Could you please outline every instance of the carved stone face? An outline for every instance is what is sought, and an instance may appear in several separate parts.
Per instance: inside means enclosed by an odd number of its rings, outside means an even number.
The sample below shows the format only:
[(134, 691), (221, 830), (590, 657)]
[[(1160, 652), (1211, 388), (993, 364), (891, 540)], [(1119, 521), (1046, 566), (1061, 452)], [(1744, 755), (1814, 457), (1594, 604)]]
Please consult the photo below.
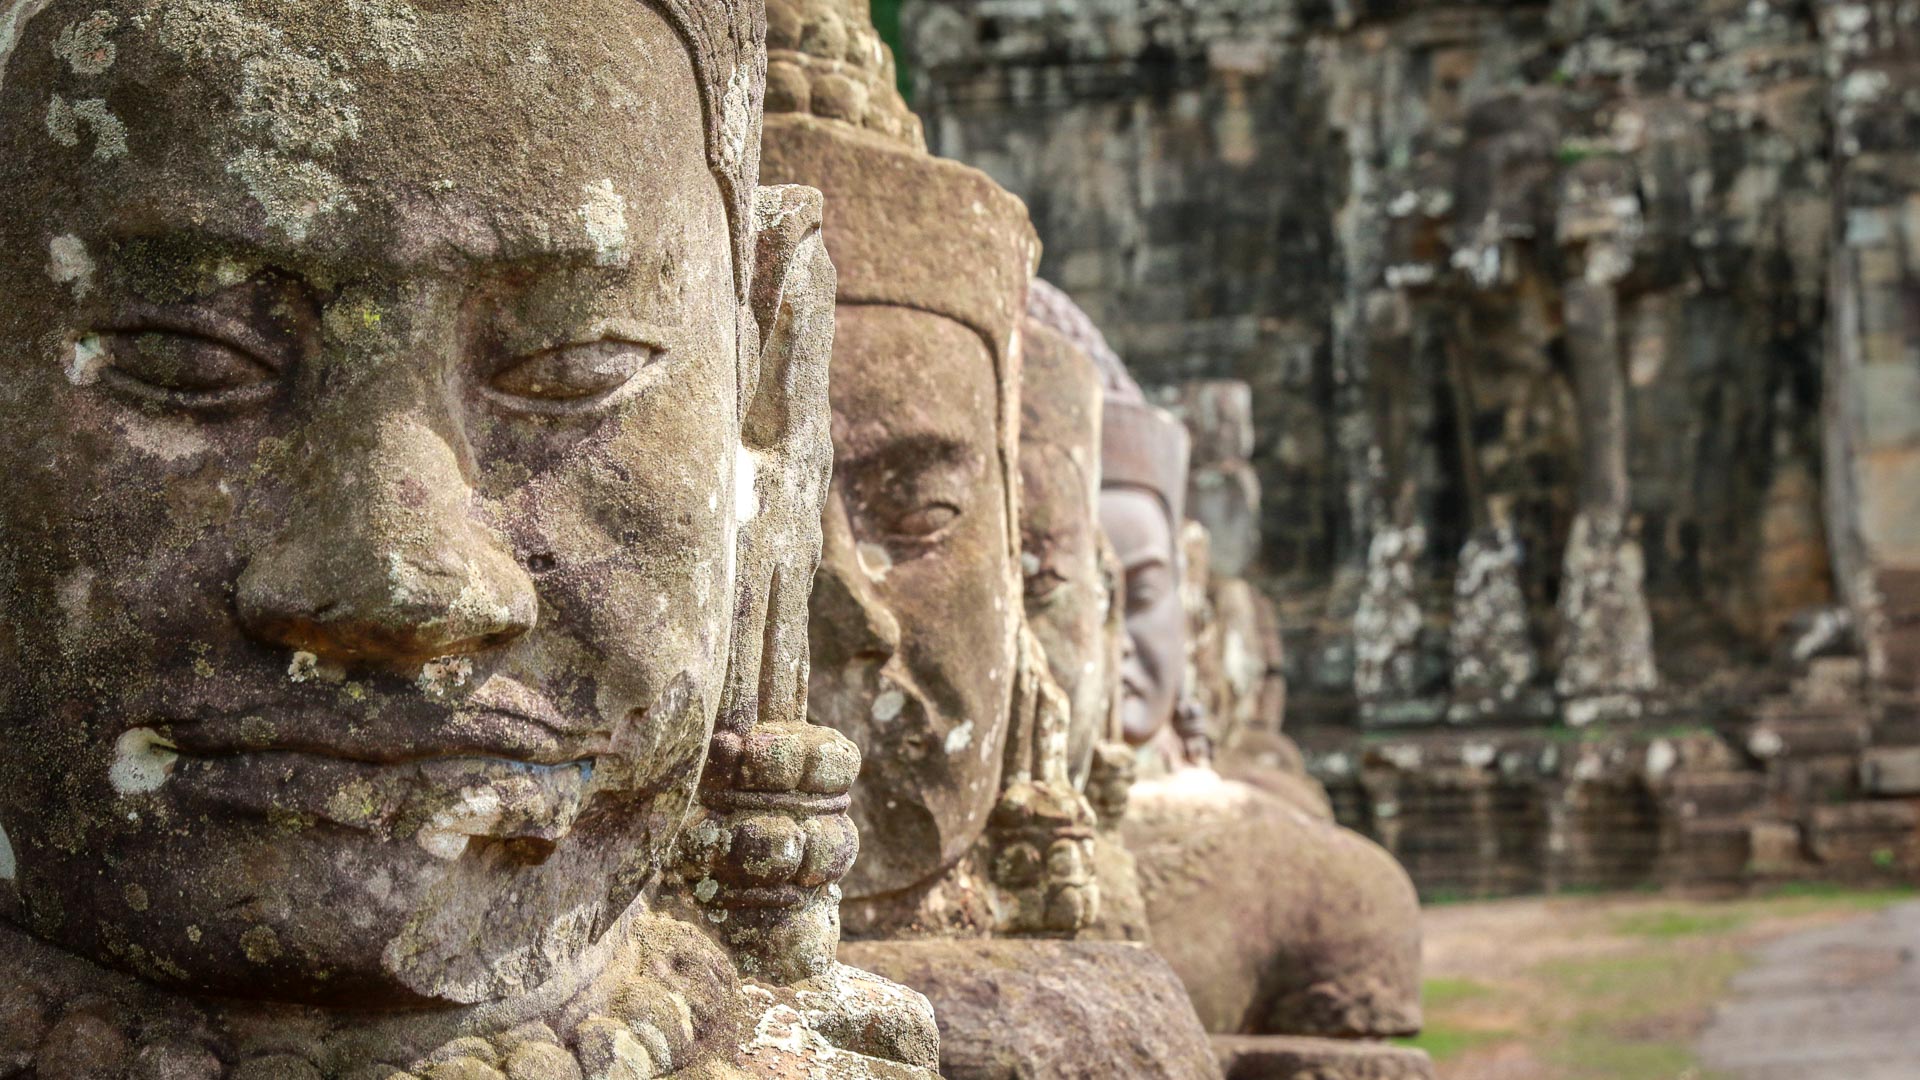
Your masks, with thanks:
[(1133, 487), (1109, 486), (1101, 493), (1100, 520), (1123, 568), (1128, 646), (1121, 667), (1123, 727), (1129, 742), (1144, 743), (1171, 720), (1185, 664), (1186, 620), (1179, 589), (1175, 542), (1165, 505), (1152, 493)]
[[(706, 748), (731, 632), (740, 319), (725, 203), (708, 163), (702, 105), (686, 45), (660, 16), (632, 0), (517, 6), (511, 21), (451, 9), (407, 22), (366, 13), (375, 4), (60, 1), (24, 23), (0, 96), (0, 393), (10, 420), (1, 429), (0, 672), (7, 753), (0, 756), (0, 910), (42, 939), (160, 982), (233, 994), (320, 1001), (479, 1001), (523, 991), (572, 961), (646, 885), (682, 818)], [(888, 459), (925, 486), (917, 523), (959, 508), (948, 538), (876, 539), (900, 582), (997, 504), (974, 494), (973, 429), (945, 430), (955, 464), (917, 451)], [(968, 417), (945, 382), (909, 393), (931, 426)], [(980, 626), (943, 612), (923, 649), (938, 658)], [(907, 681), (924, 700), (955, 707), (940, 658)]]
[(1011, 644), (1018, 613), (1010, 591), (1007, 498), (997, 423), (997, 388), (993, 358), (979, 333), (945, 317), (891, 305), (843, 303), (838, 309), (831, 390), (835, 467), (824, 528), (823, 554), (810, 609), (812, 669), (809, 704), (815, 721), (835, 727), (859, 744), (865, 762), (851, 808), (862, 837), (862, 854), (844, 884), (854, 898), (897, 891), (927, 879), (957, 859), (979, 835), (996, 797), (1010, 704)]
[(1111, 589), (1101, 566), (1098, 524), (1101, 386), (1092, 362), (1060, 334), (1030, 318), (1023, 331), (1022, 416), (1020, 435), (1022, 565), (1028, 621), (1044, 650), (1054, 679), (1068, 694), (1072, 710), (1068, 765), (1075, 776), (1083, 776), (1105, 721), (1112, 675), (1105, 631)]

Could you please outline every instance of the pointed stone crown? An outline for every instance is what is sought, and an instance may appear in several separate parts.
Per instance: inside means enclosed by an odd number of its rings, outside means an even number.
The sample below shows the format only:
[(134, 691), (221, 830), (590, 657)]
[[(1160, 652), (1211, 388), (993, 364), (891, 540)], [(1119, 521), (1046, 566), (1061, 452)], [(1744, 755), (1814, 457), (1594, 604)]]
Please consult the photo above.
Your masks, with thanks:
[(869, 0), (769, 0), (767, 7), (768, 38), (767, 109), (768, 113), (799, 113), (851, 124), (920, 150), (926, 149), (921, 122), (908, 108), (897, 88), (895, 60), (873, 25)]

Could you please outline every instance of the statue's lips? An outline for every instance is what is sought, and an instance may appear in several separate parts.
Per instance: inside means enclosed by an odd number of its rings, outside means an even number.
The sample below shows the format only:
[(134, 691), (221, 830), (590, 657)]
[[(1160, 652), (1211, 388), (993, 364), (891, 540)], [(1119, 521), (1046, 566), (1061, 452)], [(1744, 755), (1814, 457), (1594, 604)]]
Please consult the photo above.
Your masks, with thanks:
[(454, 758), (484, 758), (531, 766), (554, 766), (580, 762), (607, 753), (612, 740), (606, 732), (577, 732), (558, 719), (556, 710), (483, 707), (448, 708), (424, 703), (399, 703), (350, 718), (334, 710), (269, 707), (171, 719), (153, 725), (183, 754), (204, 759), (263, 753), (298, 753), (377, 765), (400, 765)]
[(226, 812), (275, 820), (326, 823), (373, 834), (383, 840), (410, 841), (439, 858), (457, 858), (472, 838), (536, 842), (548, 850), (571, 831), (583, 804), (595, 790), (597, 757), (544, 762), (467, 752), (392, 760), (367, 760), (335, 748), (217, 747), (199, 739), (181, 739), (165, 785), (193, 803), (214, 804)]

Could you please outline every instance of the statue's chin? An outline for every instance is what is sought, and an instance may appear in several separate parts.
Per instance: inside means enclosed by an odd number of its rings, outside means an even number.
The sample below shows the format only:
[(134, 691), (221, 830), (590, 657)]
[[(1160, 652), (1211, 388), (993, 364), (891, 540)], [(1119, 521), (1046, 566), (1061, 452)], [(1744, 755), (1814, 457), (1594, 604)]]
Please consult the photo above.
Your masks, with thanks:
[[(196, 995), (330, 1007), (394, 1009), (476, 1004), (515, 998), (570, 978), (651, 877), (622, 855), (649, 847), (642, 829), (608, 829), (609, 817), (600, 816), (534, 860), (512, 843), (476, 840), (452, 857), (430, 853), (418, 845), (325, 826), (267, 836), (251, 821), (202, 828), (168, 849), (108, 842), (90, 853), (91, 874), (72, 861), (35, 866), (19, 880), (23, 900), (16, 922), (34, 936), (65, 951), (159, 986)], [(115, 867), (109, 879), (96, 872), (102, 864)]]

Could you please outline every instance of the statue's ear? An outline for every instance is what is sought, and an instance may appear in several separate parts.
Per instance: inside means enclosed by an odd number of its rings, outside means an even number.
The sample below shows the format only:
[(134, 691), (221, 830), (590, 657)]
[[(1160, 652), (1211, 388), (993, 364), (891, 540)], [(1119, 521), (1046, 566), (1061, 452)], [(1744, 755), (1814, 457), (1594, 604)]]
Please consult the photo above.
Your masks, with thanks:
[(828, 369), (832, 351), (836, 276), (821, 236), (822, 200), (816, 189), (792, 185), (759, 188), (755, 199), (756, 258), (749, 300), (759, 336), (758, 353), (743, 365), (742, 442), (737, 470), (737, 624), (729, 665), (723, 724), (742, 730), (760, 720), (801, 722), (804, 718), (808, 652), (807, 605), (821, 544), (821, 516), (831, 469)]

